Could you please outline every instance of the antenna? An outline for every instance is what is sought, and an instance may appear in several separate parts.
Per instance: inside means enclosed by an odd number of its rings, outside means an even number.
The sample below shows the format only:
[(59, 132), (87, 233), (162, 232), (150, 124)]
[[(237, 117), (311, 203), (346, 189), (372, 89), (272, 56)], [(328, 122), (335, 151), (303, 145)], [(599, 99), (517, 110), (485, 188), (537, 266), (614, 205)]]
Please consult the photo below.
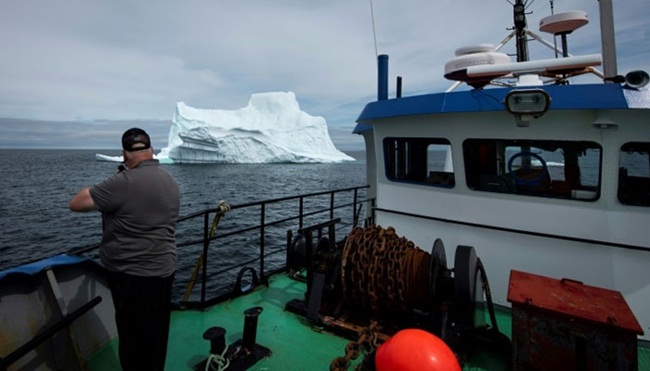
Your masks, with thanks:
[[(606, 76), (594, 67), (605, 63), (605, 58), (597, 54), (581, 57), (575, 57), (568, 53), (566, 38), (568, 34), (588, 23), (587, 14), (582, 11), (572, 11), (559, 13), (543, 18), (540, 22), (540, 31), (563, 36), (563, 49), (558, 48), (556, 37), (554, 43), (550, 43), (526, 27), (526, 9), (535, 0), (506, 0), (513, 8), (515, 27), (509, 28), (510, 34), (495, 47), (489, 50), (483, 50), (481, 45), (457, 50), (455, 58), (445, 64), (445, 72), (444, 77), (455, 82), (446, 92), (450, 92), (454, 90), (464, 82), (477, 90), (489, 84), (514, 86), (509, 82), (504, 82), (504, 79), (518, 78), (516, 86), (547, 84), (551, 82), (558, 84), (567, 84), (567, 78), (587, 73), (593, 74), (602, 79)], [(532, 62), (527, 61), (527, 47), (526, 43), (528, 37), (537, 41), (555, 52), (555, 59)], [(512, 39), (516, 39), (517, 45), (517, 63), (511, 63), (508, 55), (497, 52)], [(644, 78), (638, 74), (631, 74), (631, 86), (636, 86), (644, 83)], [(619, 84), (626, 80), (623, 76), (617, 76)], [(554, 0), (550, 0), (551, 12), (554, 13)], [(559, 53), (564, 54), (564, 58), (557, 60)], [(545, 81), (540, 80), (542, 76), (549, 78)], [(604, 2), (613, 0), (598, 0)]]
[(560, 35), (562, 43), (563, 57), (569, 57), (567, 41), (567, 35), (571, 33), (575, 30), (587, 24), (588, 20), (586, 12), (582, 11), (567, 11), (542, 18), (540, 21), (540, 31), (550, 33), (555, 36)]
[(526, 13), (525, 13), (527, 1), (521, 0), (515, 0), (515, 2), (513, 5), (513, 14), (514, 24), (516, 35), (517, 62), (521, 62), (528, 61), (527, 34), (526, 32), (527, 28)]
[(372, 0), (369, 0), (371, 13), (372, 24), (374, 41), (375, 50), (376, 54), (376, 58), (378, 58), (378, 54), (377, 39), (375, 26), (374, 11), (373, 4)]
[[(554, 34), (554, 36), (553, 39), (555, 56), (557, 59), (558, 55), (557, 40), (557, 39)], [(551, 15), (554, 15), (554, 0), (549, 0), (550, 4), (550, 11)]]

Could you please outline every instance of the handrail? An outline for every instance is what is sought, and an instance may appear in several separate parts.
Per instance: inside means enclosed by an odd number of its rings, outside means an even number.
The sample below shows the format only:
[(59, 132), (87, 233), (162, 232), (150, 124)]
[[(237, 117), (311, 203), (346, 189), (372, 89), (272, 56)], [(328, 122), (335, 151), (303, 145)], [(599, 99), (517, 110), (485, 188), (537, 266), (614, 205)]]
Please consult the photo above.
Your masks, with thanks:
[[(251, 207), (259, 205), (263, 203), (267, 204), (293, 200), (300, 198), (310, 198), (323, 195), (335, 193), (339, 193), (356, 190), (369, 188), (369, 184), (368, 185), (360, 186), (344, 188), (333, 190), (322, 191), (304, 194), (271, 199), (260, 201), (255, 201), (238, 205), (230, 205), (231, 210)], [(178, 219), (177, 222), (179, 222), (196, 217), (205, 213), (212, 213), (221, 211), (218, 207), (215, 207), (192, 213)]]
[[(225, 233), (208, 239), (211, 241), (217, 239), (231, 236), (254, 230), (259, 228), (259, 226), (253, 226)], [(272, 222), (263, 224), (265, 227), (278, 225), (299, 218), (298, 216), (283, 218)], [(305, 213), (301, 213), (303, 217), (314, 216), (331, 210), (331, 207), (329, 207)], [(189, 246), (203, 243), (204, 239), (197, 240), (177, 243), (177, 247)], [(359, 204), (359, 202), (353, 202), (336, 205), (335, 209)], [(197, 217), (205, 214), (206, 215), (215, 209), (210, 209), (197, 213), (193, 214), (193, 217)], [(231, 206), (231, 210), (243, 208), (240, 206)], [(363, 200), (364, 202), (369, 200)], [(188, 220), (187, 218), (182, 220)]]
[[(204, 264), (201, 280), (201, 292), (199, 302), (189, 300), (182, 303), (183, 307), (193, 307), (204, 308), (209, 305), (232, 297), (233, 293), (229, 292), (207, 299), (207, 284), (210, 278), (217, 275), (221, 275), (229, 271), (248, 266), (255, 261), (259, 262), (259, 276), (262, 283), (267, 283), (268, 274), (265, 264), (267, 257), (286, 250), (286, 246), (267, 253), (267, 228), (278, 226), (293, 221), (297, 221), (296, 231), (302, 229), (305, 218), (322, 214), (324, 220), (333, 219), (337, 210), (352, 206), (350, 225), (355, 226), (359, 221), (363, 204), (375, 201), (373, 200), (359, 197), (359, 190), (366, 189), (370, 186), (362, 186), (277, 198), (238, 205), (230, 205), (229, 215), (236, 214), (236, 210), (259, 207), (258, 213), (259, 219), (258, 223), (222, 233), (218, 233), (211, 237), (206, 234), (206, 230), (211, 214), (218, 215), (222, 211), (218, 208), (211, 208), (182, 217), (178, 221), (186, 221), (201, 217), (204, 221), (203, 238), (177, 242), (178, 247), (186, 247), (194, 245), (203, 245), (202, 251)], [(250, 258), (228, 267), (222, 268), (209, 275), (207, 271), (209, 264), (208, 251), (209, 243), (217, 239), (221, 240), (255, 230), (259, 231), (258, 253), (256, 257)], [(269, 221), (267, 206), (293, 200), (299, 200), (298, 205), (293, 205), (298, 211), (286, 217), (281, 216)], [(325, 195), (329, 195), (329, 206), (305, 212), (304, 206), (306, 201)], [(350, 192), (353, 201), (336, 204), (336, 194)], [(273, 271), (286, 269), (286, 260), (280, 269), (274, 269)], [(213, 245), (209, 249), (218, 248)]]
[[(351, 187), (327, 191), (322, 191), (294, 196), (290, 196), (246, 203), (238, 205), (231, 205), (230, 210), (242, 209), (263, 204), (275, 203), (297, 199), (311, 198), (317, 196), (328, 194), (340, 193), (348, 191), (354, 191), (354, 198), (357, 199), (358, 190), (370, 188), (366, 185), (364, 186)], [(212, 213), (220, 212), (220, 207), (215, 207), (202, 210), (177, 218), (177, 224), (181, 222)], [(97, 243), (91, 245), (72, 248), (67, 253), (74, 255), (82, 255), (91, 251), (99, 248), (101, 244)], [(204, 239), (177, 244), (178, 247), (188, 246), (204, 242)], [(330, 210), (330, 207), (322, 210), (313, 211), (309, 213), (301, 213), (302, 217), (315, 215), (325, 210)], [(275, 224), (279, 224), (294, 219), (292, 218), (286, 218), (288, 219), (276, 221)], [(373, 201), (369, 199), (353, 202), (358, 204)], [(238, 230), (227, 235), (242, 233), (248, 230)], [(353, 203), (338, 205), (340, 207), (349, 206)], [(358, 212), (354, 215), (358, 218)], [(273, 224), (265, 224), (268, 226)], [(251, 230), (256, 228), (251, 228)]]

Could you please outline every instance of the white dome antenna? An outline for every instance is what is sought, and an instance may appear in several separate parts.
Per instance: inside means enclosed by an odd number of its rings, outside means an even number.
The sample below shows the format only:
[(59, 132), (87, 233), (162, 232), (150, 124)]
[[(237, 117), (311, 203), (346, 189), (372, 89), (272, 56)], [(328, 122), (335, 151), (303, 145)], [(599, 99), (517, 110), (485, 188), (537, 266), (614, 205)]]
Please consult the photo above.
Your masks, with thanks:
[(496, 52), (494, 46), (490, 44), (480, 44), (457, 49), (455, 53), (456, 57), (452, 60), (446, 63), (444, 68), (445, 72), (444, 77), (450, 80), (460, 81), (465, 82), (469, 85), (477, 89), (481, 88), (488, 84), (492, 79), (499, 78), (507, 73), (497, 72), (492, 74), (488, 74), (477, 77), (472, 77), (468, 76), (467, 71), (469, 67), (481, 65), (501, 65), (510, 63), (510, 57), (505, 54)]
[(562, 45), (563, 57), (568, 57), (568, 49), (566, 36), (589, 22), (585, 11), (567, 11), (542, 18), (539, 25), (540, 31), (553, 34), (554, 36), (561, 35)]

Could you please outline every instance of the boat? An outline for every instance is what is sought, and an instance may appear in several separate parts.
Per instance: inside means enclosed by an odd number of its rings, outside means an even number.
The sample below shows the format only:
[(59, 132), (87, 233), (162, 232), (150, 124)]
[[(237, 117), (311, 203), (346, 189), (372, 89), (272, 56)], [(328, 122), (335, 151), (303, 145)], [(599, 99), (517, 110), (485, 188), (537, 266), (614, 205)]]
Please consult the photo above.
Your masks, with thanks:
[[(448, 351), (464, 370), (650, 370), (650, 244), (645, 229), (650, 223), (650, 97), (646, 71), (617, 74), (610, 0), (600, 0), (603, 55), (572, 56), (568, 52), (569, 37), (588, 21), (585, 12), (573, 11), (553, 14), (540, 20), (540, 30), (561, 39), (561, 48), (528, 29), (524, 0), (513, 1), (514, 28), (501, 44), (461, 47), (445, 66), (445, 76), (453, 82), (448, 91), (402, 97), (400, 77), (394, 98), (388, 98), (388, 55), (378, 55), (378, 99), (364, 106), (353, 133), (364, 136), (368, 184), (350, 188), (314, 192), (240, 205), (217, 205), (179, 219), (178, 251), (191, 257), (174, 289), (183, 293), (174, 303), (167, 361), (168, 370), (371, 370), (390, 369), (399, 362), (408, 362), (417, 369), (431, 369), (431, 359)], [(0, 272), (0, 370), (119, 370), (111, 298), (93, 246)], [(530, 61), (527, 56), (528, 39), (540, 41), (558, 55), (553, 59)], [(513, 38), (517, 44), (517, 61), (498, 51)], [(232, 249), (245, 256), (232, 264), (223, 263)], [(599, 78), (597, 82), (573, 83), (586, 74)]]

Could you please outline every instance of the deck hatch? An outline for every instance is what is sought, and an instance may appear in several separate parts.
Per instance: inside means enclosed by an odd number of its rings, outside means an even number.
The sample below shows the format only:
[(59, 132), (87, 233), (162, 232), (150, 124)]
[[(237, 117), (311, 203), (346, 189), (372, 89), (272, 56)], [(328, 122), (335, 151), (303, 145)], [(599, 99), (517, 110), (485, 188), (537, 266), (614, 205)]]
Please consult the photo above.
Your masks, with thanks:
[(513, 353), (515, 370), (543, 369), (548, 370), (571, 369), (608, 370), (636, 370), (638, 359), (636, 345), (636, 336), (644, 333), (637, 320), (620, 292), (587, 285), (577, 281), (565, 279), (558, 279), (512, 270), (508, 290), (508, 301), (512, 303), (512, 329)]

